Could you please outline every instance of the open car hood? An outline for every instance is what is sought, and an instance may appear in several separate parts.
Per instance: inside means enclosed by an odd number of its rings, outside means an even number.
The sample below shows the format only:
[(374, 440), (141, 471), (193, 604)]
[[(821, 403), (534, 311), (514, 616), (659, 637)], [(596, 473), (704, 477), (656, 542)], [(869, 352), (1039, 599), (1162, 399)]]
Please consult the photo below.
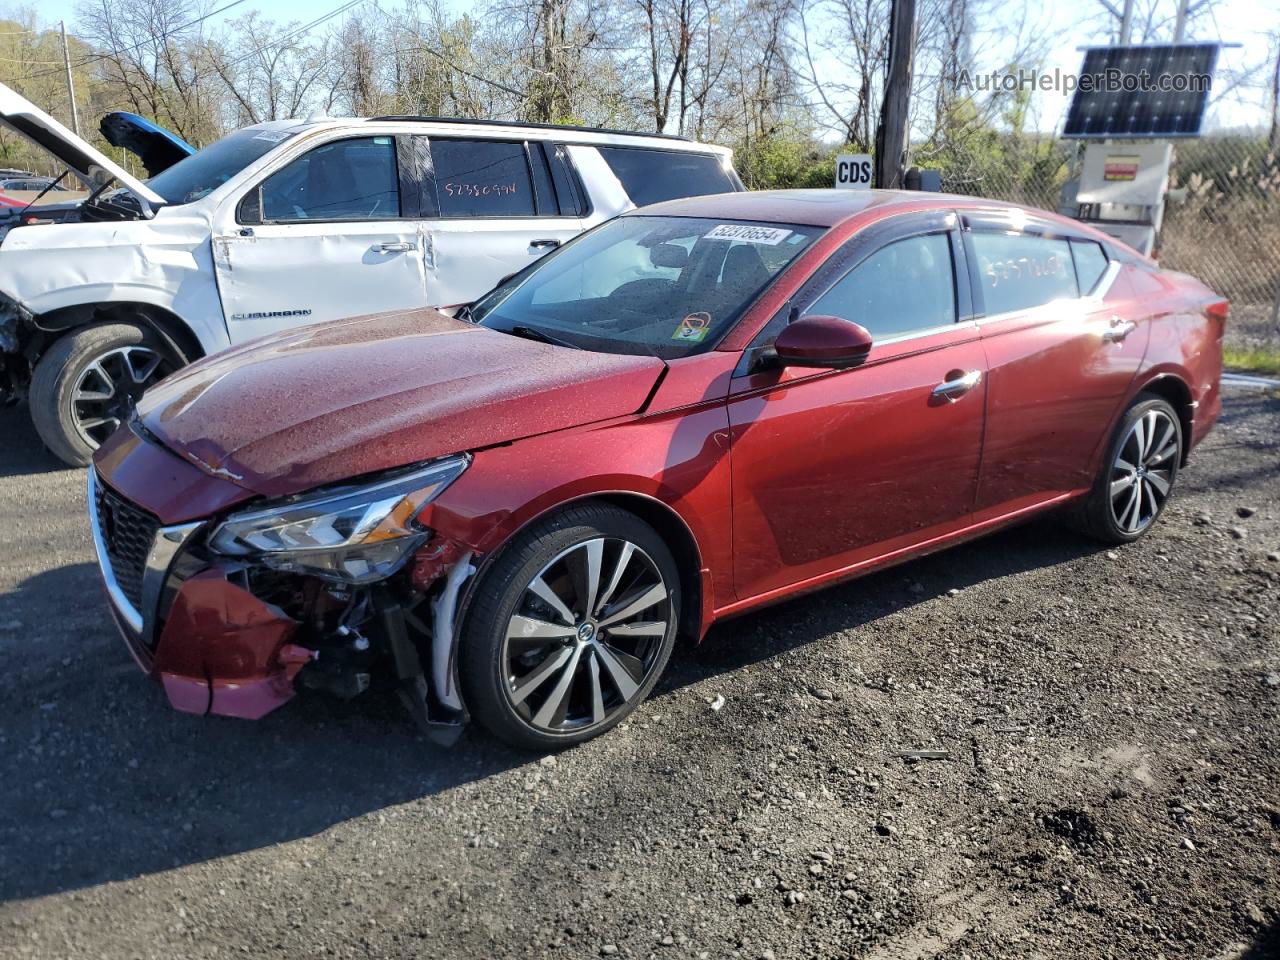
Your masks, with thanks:
[(99, 123), (99, 129), (103, 136), (111, 145), (128, 151), (138, 157), (150, 178), (196, 152), (196, 148), (166, 129), (136, 114), (120, 111), (105, 114)]
[(159, 383), (145, 394), (137, 410), (146, 433), (207, 473), (267, 496), (285, 496), (373, 472), (638, 412), (644, 405), (666, 364), (654, 357), (597, 353), (536, 342), (466, 323), (426, 309), (323, 323), (276, 334), (204, 359)]
[(6, 85), (0, 83), (0, 123), (44, 150), (70, 169), (90, 190), (94, 189), (113, 176), (120, 186), (154, 206), (162, 205), (165, 200), (106, 156)]

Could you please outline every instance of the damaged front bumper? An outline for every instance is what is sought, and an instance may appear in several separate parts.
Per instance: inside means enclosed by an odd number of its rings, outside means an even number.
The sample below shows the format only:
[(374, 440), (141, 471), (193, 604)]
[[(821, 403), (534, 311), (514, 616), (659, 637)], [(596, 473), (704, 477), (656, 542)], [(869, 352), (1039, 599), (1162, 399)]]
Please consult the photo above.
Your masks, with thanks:
[(32, 313), (16, 300), (0, 291), (0, 405), (16, 401), (30, 382), (31, 364), (26, 348), (32, 317)]
[[(409, 565), (391, 579), (361, 586), (334, 584), (313, 577), (268, 570), (211, 553), (206, 543), (215, 522), (173, 516), (173, 501), (148, 505), (138, 481), (159, 469), (168, 472), (168, 490), (207, 484), (208, 478), (191, 475), (195, 468), (136, 438), (109, 441), (97, 466), (88, 469), (88, 497), (93, 540), (113, 617), (138, 665), (161, 684), (172, 706), (186, 712), (256, 719), (289, 701), (302, 688), (350, 698), (376, 686), (395, 689), (417, 722), (437, 741), (451, 744), (468, 718), (456, 681), (456, 616), (475, 571), (471, 549), (440, 538), (428, 539)], [(204, 498), (210, 505), (228, 497), (222, 490)], [(132, 458), (121, 455), (120, 446), (131, 447)], [(132, 460), (133, 469), (110, 470)]]

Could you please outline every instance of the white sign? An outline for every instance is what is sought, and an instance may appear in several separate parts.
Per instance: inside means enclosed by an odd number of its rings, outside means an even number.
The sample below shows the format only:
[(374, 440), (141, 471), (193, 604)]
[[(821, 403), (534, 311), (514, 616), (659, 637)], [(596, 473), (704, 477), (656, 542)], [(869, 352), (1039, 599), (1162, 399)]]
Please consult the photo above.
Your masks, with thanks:
[(863, 190), (870, 188), (873, 176), (872, 156), (868, 154), (841, 154), (836, 157), (835, 188)]

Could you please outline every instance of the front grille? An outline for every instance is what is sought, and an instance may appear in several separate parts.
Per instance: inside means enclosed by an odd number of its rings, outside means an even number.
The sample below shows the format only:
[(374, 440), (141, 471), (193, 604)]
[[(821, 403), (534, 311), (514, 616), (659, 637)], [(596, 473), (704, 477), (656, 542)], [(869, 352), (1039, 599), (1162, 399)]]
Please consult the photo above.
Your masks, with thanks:
[(160, 524), (156, 517), (120, 496), (100, 481), (95, 484), (97, 518), (111, 573), (123, 594), (137, 611), (141, 612), (142, 588), (147, 559)]

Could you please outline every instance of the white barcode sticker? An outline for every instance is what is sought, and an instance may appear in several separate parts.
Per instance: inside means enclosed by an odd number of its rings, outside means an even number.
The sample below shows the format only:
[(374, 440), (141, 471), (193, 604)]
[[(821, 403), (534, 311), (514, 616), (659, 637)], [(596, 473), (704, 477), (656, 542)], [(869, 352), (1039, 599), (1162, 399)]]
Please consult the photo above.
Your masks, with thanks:
[(792, 233), (790, 229), (740, 224), (720, 224), (704, 235), (704, 239), (771, 245), (777, 245)]

